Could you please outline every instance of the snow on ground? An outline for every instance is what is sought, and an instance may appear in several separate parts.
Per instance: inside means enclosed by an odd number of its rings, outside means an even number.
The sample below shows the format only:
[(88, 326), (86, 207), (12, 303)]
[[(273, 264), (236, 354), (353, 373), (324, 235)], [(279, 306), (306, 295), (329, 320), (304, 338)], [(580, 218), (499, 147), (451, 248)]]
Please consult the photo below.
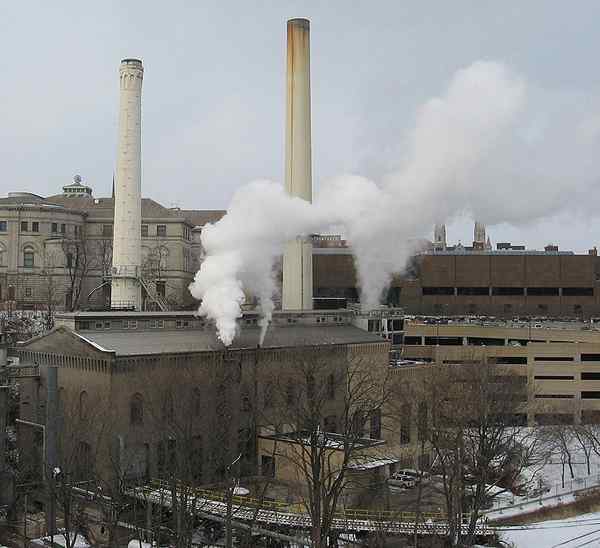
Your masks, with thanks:
[(502, 540), (508, 543), (513, 543), (515, 548), (576, 548), (584, 546), (588, 548), (600, 547), (600, 512), (587, 514), (561, 520), (548, 521), (520, 526), (499, 528)]

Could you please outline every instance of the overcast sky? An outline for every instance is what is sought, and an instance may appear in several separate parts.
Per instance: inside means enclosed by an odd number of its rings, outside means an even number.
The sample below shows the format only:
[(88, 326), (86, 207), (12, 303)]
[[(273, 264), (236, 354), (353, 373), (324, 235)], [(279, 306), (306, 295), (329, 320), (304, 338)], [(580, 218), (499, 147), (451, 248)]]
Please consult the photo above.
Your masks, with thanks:
[[(281, 180), (283, 168), (285, 21), (303, 15), (311, 19), (314, 184), (337, 174), (351, 172), (377, 179), (398, 166), (403, 138), (414, 124), (417, 107), (442, 91), (456, 70), (478, 60), (500, 60), (525, 77), (530, 84), (569, 97), (600, 97), (599, 33), (600, 2), (504, 1), (323, 1), (319, 2), (253, 1), (100, 1), (3, 1), (0, 10), (0, 156), (2, 167), (2, 192), (25, 190), (44, 195), (54, 194), (78, 172), (93, 187), (96, 196), (110, 195), (117, 133), (118, 68), (121, 57), (142, 57), (145, 69), (143, 97), (143, 194), (169, 206), (192, 208), (226, 208), (235, 188), (257, 177)], [(493, 241), (512, 240), (539, 247), (550, 241), (581, 251), (600, 243), (600, 220), (586, 216), (573, 220), (568, 213), (535, 224), (516, 228), (503, 225), (488, 229)], [(469, 242), (473, 236), (470, 221), (449, 226), (449, 240)]]

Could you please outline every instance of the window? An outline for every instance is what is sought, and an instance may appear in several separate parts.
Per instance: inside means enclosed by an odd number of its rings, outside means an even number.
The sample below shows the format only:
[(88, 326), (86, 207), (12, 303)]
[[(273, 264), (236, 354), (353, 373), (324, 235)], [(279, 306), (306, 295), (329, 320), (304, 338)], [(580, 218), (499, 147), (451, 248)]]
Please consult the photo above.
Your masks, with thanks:
[(560, 356), (543, 356), (539, 357), (537, 356), (533, 358), (536, 361), (546, 361), (561, 362), (574, 361), (574, 358), (570, 356), (566, 357)]
[(39, 222), (32, 222), (32, 232), (39, 232)]
[[(537, 399), (573, 399), (575, 395), (569, 394), (536, 394), (535, 397)], [(583, 396), (584, 392), (582, 392), (582, 398), (585, 397)], [(600, 394), (600, 392), (597, 393)]]
[(148, 237), (148, 225), (141, 224), (141, 237)]
[(457, 295), (480, 296), (489, 296), (489, 287), (457, 287)]
[(335, 415), (329, 415), (324, 418), (324, 423), (323, 428), (326, 433), (336, 433), (337, 431), (337, 416)]
[(79, 399), (79, 417), (81, 421), (87, 420), (88, 416), (88, 395), (86, 391), (81, 391)]
[(27, 297), (29, 298), (33, 296), (32, 288), (30, 287), (26, 287), (25, 290), (25, 297)]
[(66, 257), (66, 264), (67, 268), (71, 269), (73, 266), (73, 255), (71, 252), (67, 252)]
[[(574, 380), (574, 376), (572, 375), (535, 375), (535, 380)], [(583, 373), (582, 375), (582, 381), (583, 379)]]
[(370, 439), (381, 439), (381, 413), (379, 409), (372, 411), (370, 418)]
[(32, 247), (26, 247), (23, 252), (23, 264), (24, 268), (33, 268), (34, 266), (34, 251)]
[(581, 394), (581, 398), (584, 399), (600, 399), (600, 391), (582, 391)]
[(411, 408), (410, 404), (403, 404), (401, 410), (400, 440), (400, 444), (406, 444), (410, 443), (410, 437), (411, 415)]
[(600, 362), (600, 354), (594, 354), (586, 353), (588, 354), (583, 353), (585, 354), (581, 354), (581, 360), (582, 362), (587, 361), (596, 361)]
[(380, 325), (380, 321), (378, 320), (368, 320), (368, 331), (371, 332), (379, 332), (381, 328)]
[(296, 393), (295, 386), (294, 382), (291, 380), (287, 382), (286, 391), (286, 402), (288, 406), (292, 406), (295, 404), (296, 398)]
[(167, 234), (166, 225), (157, 225), (156, 228), (156, 236), (161, 237), (166, 237)]
[(528, 287), (527, 290), (527, 296), (559, 296), (559, 287)]
[(266, 455), (261, 455), (261, 471), (263, 476), (268, 477), (275, 478), (275, 461), (274, 457)]
[(28, 222), (26, 221), (21, 221), (21, 232), (27, 232), (28, 230)]
[(424, 296), (431, 295), (454, 295), (454, 287), (422, 287), (422, 293)]
[(582, 372), (581, 375), (581, 380), (600, 380), (600, 372)]
[(164, 298), (166, 293), (166, 282), (164, 281), (156, 281), (155, 283), (156, 291), (157, 295), (158, 295)]
[(563, 287), (562, 292), (563, 296), (593, 296), (593, 287)]
[(333, 373), (328, 375), (327, 382), (327, 389), (326, 393), (327, 399), (331, 400), (335, 399), (335, 376)]
[(427, 439), (428, 417), (428, 406), (426, 402), (420, 402), (418, 406), (418, 421), (417, 426), (418, 430), (417, 435), (419, 441), (423, 441)]
[(58, 232), (58, 224), (56, 223), (51, 223), (51, 232), (54, 233), (54, 234)]
[(272, 382), (267, 382), (264, 389), (264, 407), (265, 409), (273, 407), (274, 386)]
[(524, 287), (492, 287), (492, 295), (497, 296), (524, 296)]
[(102, 225), (102, 236), (108, 237), (112, 237), (113, 233), (113, 225), (112, 225), (108, 224), (110, 225)]
[(73, 225), (74, 233), (75, 236), (78, 236), (79, 234), (79, 226), (75, 225)]
[(130, 404), (130, 425), (139, 425), (143, 424), (143, 399), (141, 393), (137, 393), (133, 395)]
[(60, 226), (60, 230), (61, 234), (65, 234), (66, 232), (66, 224), (62, 223)]
[(0, 232), (6, 232), (7, 230), (7, 221), (3, 220), (0, 220)]

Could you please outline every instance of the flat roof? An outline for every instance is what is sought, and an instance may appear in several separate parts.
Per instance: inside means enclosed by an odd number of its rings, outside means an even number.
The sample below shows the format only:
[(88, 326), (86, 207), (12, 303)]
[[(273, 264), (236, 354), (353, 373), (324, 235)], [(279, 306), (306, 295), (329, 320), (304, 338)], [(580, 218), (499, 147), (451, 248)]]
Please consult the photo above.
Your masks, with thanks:
[[(118, 355), (135, 355), (219, 351), (225, 350), (225, 346), (218, 339), (213, 326), (208, 326), (204, 329), (129, 331), (94, 331), (86, 330), (79, 334), (89, 341), (109, 351), (113, 351)], [(303, 325), (287, 326), (270, 326), (268, 330), (262, 347), (266, 349), (308, 346), (325, 346), (387, 342), (379, 336), (350, 325), (309, 326)], [(257, 348), (260, 336), (260, 327), (243, 327), (229, 349), (234, 350)]]

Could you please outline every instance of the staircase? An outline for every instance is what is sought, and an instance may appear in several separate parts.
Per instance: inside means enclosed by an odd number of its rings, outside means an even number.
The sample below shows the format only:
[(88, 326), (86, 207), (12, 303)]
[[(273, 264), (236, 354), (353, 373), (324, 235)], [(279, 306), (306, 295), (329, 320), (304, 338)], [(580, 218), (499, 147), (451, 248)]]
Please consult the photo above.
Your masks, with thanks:
[(169, 311), (170, 309), (169, 305), (165, 298), (157, 293), (157, 292), (151, 289), (152, 285), (148, 281), (141, 277), (137, 278), (144, 289), (149, 299), (155, 303), (160, 311)]

